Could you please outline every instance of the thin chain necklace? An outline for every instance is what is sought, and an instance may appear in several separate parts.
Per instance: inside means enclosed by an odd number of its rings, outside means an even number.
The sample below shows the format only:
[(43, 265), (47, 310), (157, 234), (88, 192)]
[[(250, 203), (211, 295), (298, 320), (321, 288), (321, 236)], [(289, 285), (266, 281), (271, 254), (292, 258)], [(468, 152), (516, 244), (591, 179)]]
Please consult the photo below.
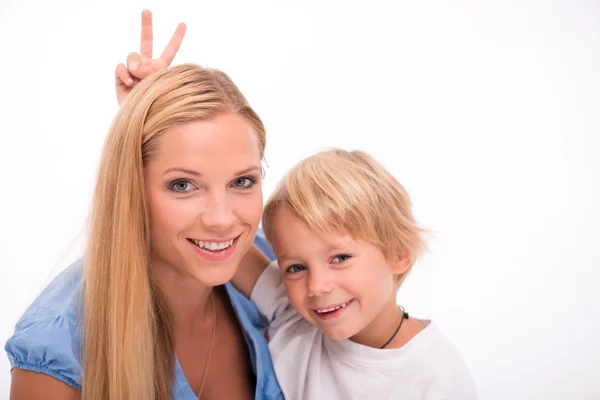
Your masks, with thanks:
[(217, 321), (216, 311), (213, 293), (211, 289), (210, 295), (211, 305), (213, 313), (213, 326), (211, 338), (207, 357), (205, 369), (200, 389), (198, 395), (198, 399), (200, 399), (205, 385), (211, 356), (213, 344), (215, 337)]
[(380, 347), (380, 349), (382, 349), (386, 347), (394, 338), (397, 334), (401, 327), (404, 321), (404, 320), (409, 318), (409, 314), (405, 311), (404, 307), (400, 306), (399, 307), (400, 311), (401, 309), (402, 314), (400, 322), (392, 336), (391, 336), (385, 344)]

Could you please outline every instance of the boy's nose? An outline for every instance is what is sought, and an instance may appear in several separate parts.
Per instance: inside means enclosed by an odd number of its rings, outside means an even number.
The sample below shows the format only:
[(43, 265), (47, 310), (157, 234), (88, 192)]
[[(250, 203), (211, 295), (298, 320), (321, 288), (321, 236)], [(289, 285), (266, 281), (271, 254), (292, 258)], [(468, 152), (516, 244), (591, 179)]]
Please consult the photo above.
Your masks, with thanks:
[(320, 296), (324, 294), (331, 293), (334, 286), (327, 271), (310, 271), (308, 278), (308, 293), (309, 297), (313, 297)]

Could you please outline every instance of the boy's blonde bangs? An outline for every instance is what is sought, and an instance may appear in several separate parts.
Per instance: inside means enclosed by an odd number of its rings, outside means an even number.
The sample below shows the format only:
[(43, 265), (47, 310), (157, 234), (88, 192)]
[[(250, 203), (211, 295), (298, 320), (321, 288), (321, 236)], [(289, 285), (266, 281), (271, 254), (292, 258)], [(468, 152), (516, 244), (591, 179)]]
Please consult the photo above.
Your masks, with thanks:
[(417, 225), (412, 214), (409, 196), (399, 182), (373, 158), (364, 152), (334, 149), (322, 152), (307, 158), (294, 166), (278, 186), (266, 205), (263, 214), (263, 226), (267, 240), (272, 241), (272, 222), (277, 210), (284, 208), (290, 211), (307, 224), (310, 229), (323, 237), (334, 232), (347, 232), (354, 237), (371, 243), (379, 248), (390, 261), (399, 257), (409, 257), (413, 263), (422, 252), (423, 244), (421, 236), (422, 230)]

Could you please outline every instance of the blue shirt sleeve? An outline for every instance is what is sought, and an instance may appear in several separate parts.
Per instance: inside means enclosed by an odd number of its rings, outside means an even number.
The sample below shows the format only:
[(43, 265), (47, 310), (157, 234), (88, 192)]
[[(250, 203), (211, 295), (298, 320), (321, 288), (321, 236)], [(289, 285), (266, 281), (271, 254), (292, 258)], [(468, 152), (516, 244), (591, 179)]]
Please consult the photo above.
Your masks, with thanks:
[(29, 310), (17, 324), (13, 335), (8, 340), (5, 347), (12, 368), (17, 368), (47, 374), (78, 390), (81, 390), (80, 336), (75, 323), (70, 316), (57, 314), (55, 311), (40, 307)]

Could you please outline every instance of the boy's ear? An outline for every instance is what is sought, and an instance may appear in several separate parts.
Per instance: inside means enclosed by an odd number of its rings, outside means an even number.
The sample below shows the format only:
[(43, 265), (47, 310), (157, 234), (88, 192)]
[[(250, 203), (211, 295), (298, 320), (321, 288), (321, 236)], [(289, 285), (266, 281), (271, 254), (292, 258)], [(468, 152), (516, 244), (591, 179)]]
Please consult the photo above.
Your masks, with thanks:
[(405, 274), (410, 268), (412, 264), (412, 260), (410, 256), (408, 251), (400, 246), (399, 246), (396, 254), (396, 258), (392, 264), (392, 271), (394, 274), (399, 276)]
[(402, 275), (406, 273), (409, 269), (412, 263), (412, 262), (411, 258), (402, 254), (399, 254), (397, 259), (392, 265), (392, 270), (395, 276), (396, 275)]

